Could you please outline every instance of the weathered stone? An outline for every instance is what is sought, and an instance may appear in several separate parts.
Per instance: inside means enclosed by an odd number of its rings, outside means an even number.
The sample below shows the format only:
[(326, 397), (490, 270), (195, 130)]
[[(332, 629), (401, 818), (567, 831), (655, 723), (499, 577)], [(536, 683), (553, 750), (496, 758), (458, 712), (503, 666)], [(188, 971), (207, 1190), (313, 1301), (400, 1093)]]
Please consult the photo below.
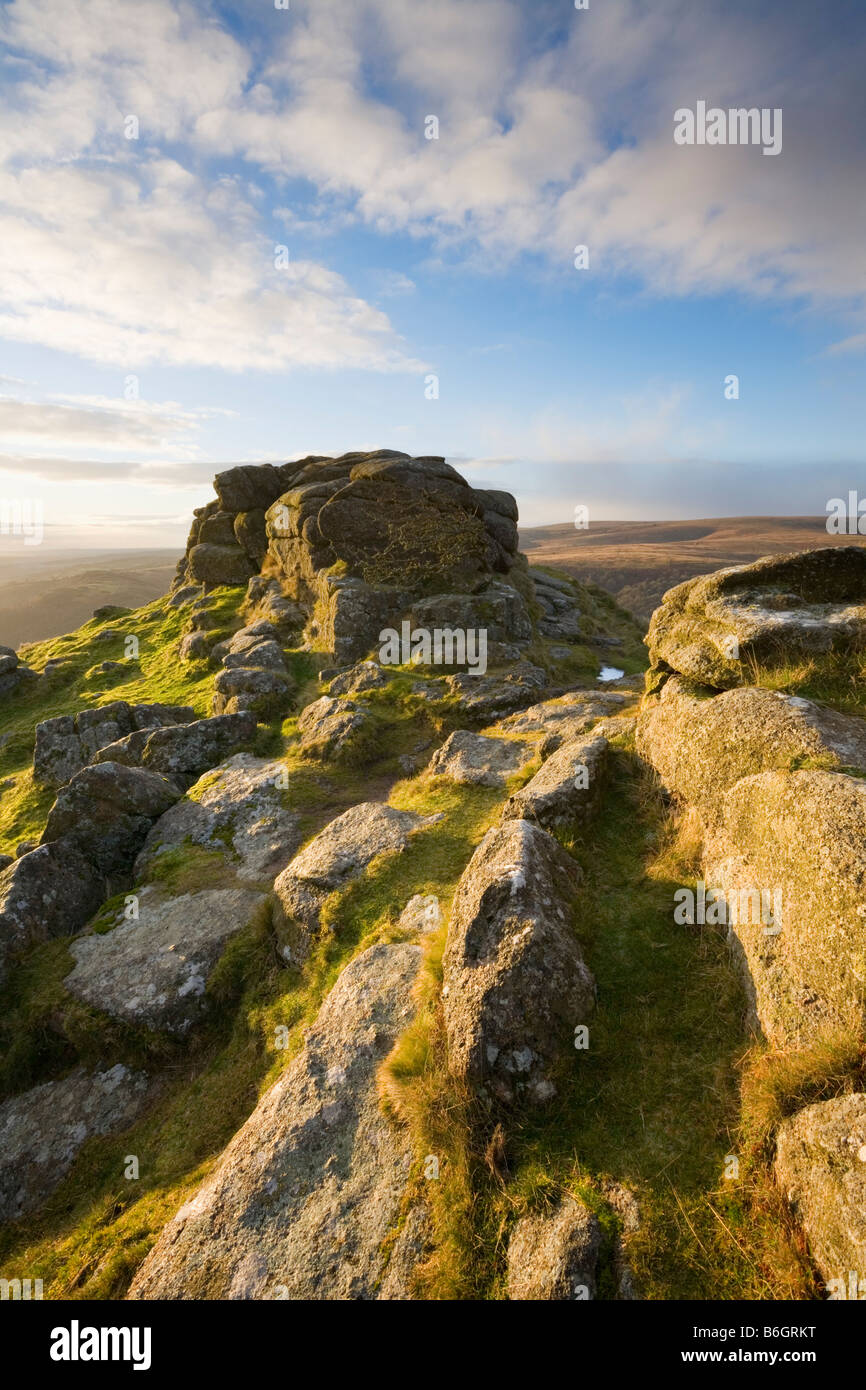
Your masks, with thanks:
[(565, 1197), (551, 1215), (528, 1215), (517, 1221), (509, 1239), (507, 1261), (509, 1299), (525, 1301), (581, 1301), (594, 1298), (596, 1291), (596, 1269), (602, 1238), (601, 1226), (596, 1216), (573, 1197)]
[(118, 1064), (110, 1069), (89, 1074), (80, 1068), (62, 1079), (39, 1086), (0, 1105), (0, 1222), (14, 1221), (44, 1201), (66, 1176), (84, 1143), (93, 1137), (123, 1131), (136, 1120), (150, 1092), (147, 1077)]
[(438, 816), (427, 817), (379, 803), (367, 802), (353, 807), (331, 822), (303, 848), (276, 880), (274, 890), (276, 900), (275, 919), (286, 957), (300, 964), (306, 956), (312, 937), (319, 927), (321, 910), (330, 895), (356, 879), (379, 856), (401, 852), (413, 833), (434, 823)]
[(39, 785), (56, 787), (62, 785), (84, 766), (93, 760), (98, 751), (135, 731), (187, 723), (195, 719), (195, 711), (190, 707), (158, 704), (130, 705), (123, 701), (115, 701), (106, 705), (67, 716), (60, 716), (38, 723), (36, 728), (33, 773), (34, 779)]
[(478, 719), (485, 718), (492, 720), (534, 703), (539, 693), (547, 683), (547, 677), (543, 669), (528, 662), (519, 662), (507, 676), (482, 676), (466, 673), (447, 676), (446, 684), (450, 694), (458, 698), (463, 712), (468, 716)]
[(190, 550), (188, 558), (189, 574), (192, 580), (204, 584), (207, 588), (245, 585), (254, 572), (253, 562), (242, 548), (234, 543), (217, 545), (211, 544), (197, 544)]
[(199, 543), (217, 546), (233, 546), (237, 543), (235, 535), (234, 524), (235, 519), (232, 513), (225, 511), (217, 511), (202, 520), (198, 535)]
[(866, 781), (839, 773), (803, 770), (790, 773), (766, 772), (741, 779), (722, 798), (719, 817), (706, 845), (704, 867), (705, 882), (728, 896), (720, 908), (729, 925), (729, 939), (744, 968), (755, 1021), (773, 1043), (786, 1046), (803, 1045), (830, 1028), (861, 1028), (866, 1017), (863, 986), (866, 979)]
[(323, 696), (304, 708), (298, 720), (298, 729), (301, 735), (300, 747), (303, 752), (320, 759), (337, 760), (352, 752), (369, 721), (369, 714), (349, 699), (337, 699)]
[(866, 643), (866, 547), (840, 546), (769, 558), (693, 579), (668, 591), (652, 618), (646, 640), (654, 669), (677, 672), (703, 684), (724, 689), (748, 683), (753, 661), (772, 666), (853, 646), (859, 651)]
[(822, 707), (804, 699), (760, 688), (744, 687), (713, 695), (683, 678), (671, 676), (656, 699), (646, 698), (638, 721), (636, 750), (656, 769), (669, 792), (699, 808), (704, 819), (714, 821), (720, 812), (722, 794), (744, 776), (767, 770), (788, 770), (808, 760), (866, 772), (866, 721)]
[(111, 931), (78, 937), (69, 948), (77, 964), (64, 981), (67, 992), (100, 1010), (134, 1025), (183, 1034), (204, 1014), (206, 983), (227, 942), (238, 932), (261, 921), (269, 906), (265, 894), (241, 888), (215, 889), (164, 899), (158, 890), (147, 886), (138, 896), (138, 920), (126, 920), (121, 911), (118, 924)]
[(406, 904), (397, 922), (398, 929), (415, 933), (423, 933), (435, 931), (441, 927), (443, 920), (442, 910), (438, 897), (432, 894), (426, 895), (416, 894)]
[(254, 714), (264, 720), (275, 717), (286, 711), (290, 704), (295, 685), (288, 674), (282, 671), (251, 667), (240, 667), (220, 670), (215, 679), (212, 707), (214, 716), (247, 713)]
[(415, 1013), (411, 990), (423, 955), (415, 944), (375, 945), (347, 965), (324, 1004), (299, 1053), (240, 1130), (203, 1186), (169, 1223), (132, 1282), (131, 1299), (235, 1299), (354, 1300), (405, 1297), (406, 1276), (395, 1269), (397, 1289), (390, 1288), (383, 1244), (398, 1220), (413, 1155), (408, 1134), (385, 1118), (378, 1102), (377, 1069)]
[(543, 736), (539, 744), (540, 753), (546, 757), (562, 744), (590, 729), (597, 718), (612, 714), (626, 704), (628, 697), (621, 693), (609, 691), (583, 691), (577, 690), (531, 706), (500, 720), (501, 730), (516, 734), (540, 732)]
[(452, 733), (434, 755), (428, 766), (428, 776), (444, 778), (457, 784), (500, 787), (535, 759), (536, 751), (533, 744), (517, 739), (489, 737), (463, 730), (459, 730)]
[(42, 845), (62, 838), (73, 844), (105, 879), (123, 873), (129, 868), (142, 845), (153, 821), (180, 797), (181, 792), (174, 782), (147, 769), (107, 762), (83, 768), (60, 790), (47, 818)]
[(197, 781), (182, 798), (154, 823), (135, 865), (136, 877), (145, 877), (158, 865), (161, 854), (189, 843), (202, 846), (227, 858), (240, 882), (269, 885), (296, 852), (299, 844), (298, 816), (284, 807), (285, 764), (240, 752)]
[(352, 695), (383, 687), (388, 684), (388, 675), (376, 661), (369, 660), (360, 662), (330, 680), (329, 691), (330, 696)]
[(827, 1283), (841, 1281), (831, 1288), (831, 1296), (849, 1298), (852, 1271), (856, 1277), (855, 1296), (861, 1298), (866, 1284), (866, 1095), (861, 1092), (822, 1101), (807, 1106), (778, 1127), (775, 1176), (808, 1240), (810, 1250)]
[(0, 980), (9, 956), (36, 942), (77, 931), (96, 911), (103, 897), (103, 883), (99, 874), (76, 846), (66, 839), (43, 845), (13, 862), (0, 872)]
[(529, 782), (509, 797), (501, 813), (502, 820), (521, 819), (535, 822), (548, 829), (564, 824), (585, 822), (596, 808), (607, 770), (609, 745), (607, 740), (592, 733), (569, 741), (553, 753)]
[(512, 820), (486, 833), (461, 878), (454, 897), (444, 961), (444, 1007), (450, 1067), (456, 1076), (508, 1103), (522, 1096), (540, 1103), (555, 1093), (555, 1074), (571, 1051), (574, 1029), (589, 1018), (595, 1000), (594, 980), (584, 962), (572, 923), (572, 904), (581, 877), (577, 865), (546, 832), (524, 820)]
[(141, 730), (101, 750), (94, 758), (94, 766), (111, 761), (129, 766), (141, 766), (170, 779), (183, 789), (200, 776), (252, 741), (256, 733), (256, 718), (251, 712), (237, 712), (193, 721), (186, 724)]

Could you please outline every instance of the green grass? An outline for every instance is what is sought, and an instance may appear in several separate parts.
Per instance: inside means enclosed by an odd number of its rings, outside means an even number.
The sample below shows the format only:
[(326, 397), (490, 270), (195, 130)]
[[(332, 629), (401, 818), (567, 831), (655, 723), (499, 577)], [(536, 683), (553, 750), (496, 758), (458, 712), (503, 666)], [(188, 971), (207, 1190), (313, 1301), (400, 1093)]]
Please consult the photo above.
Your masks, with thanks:
[(866, 652), (853, 650), (837, 650), (817, 657), (766, 663), (750, 660), (747, 665), (747, 682), (765, 688), (807, 698), (851, 714), (866, 716)]

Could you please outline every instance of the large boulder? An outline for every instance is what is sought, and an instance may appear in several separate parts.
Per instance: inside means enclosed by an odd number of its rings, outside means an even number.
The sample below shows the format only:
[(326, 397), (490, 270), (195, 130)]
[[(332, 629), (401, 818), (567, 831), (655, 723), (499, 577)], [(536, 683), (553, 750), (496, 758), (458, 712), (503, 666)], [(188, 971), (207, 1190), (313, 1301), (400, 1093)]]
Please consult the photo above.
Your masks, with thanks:
[(285, 766), (281, 761), (258, 758), (248, 753), (238, 753), (191, 785), (186, 795), (154, 822), (135, 865), (136, 876), (142, 879), (158, 869), (161, 856), (186, 845), (197, 845), (222, 856), (242, 884), (270, 884), (299, 848), (298, 815), (285, 807)]
[(566, 742), (554, 752), (527, 784), (509, 797), (501, 813), (502, 820), (517, 819), (532, 821), (546, 828), (553, 828), (560, 825), (585, 822), (595, 810), (607, 771), (609, 745), (607, 739), (590, 734)]
[(572, 909), (580, 878), (579, 868), (551, 836), (537, 826), (523, 820), (511, 820), (487, 833), (460, 879), (453, 903), (444, 960), (443, 1000), (450, 1069), (456, 1076), (505, 1103), (524, 1097), (538, 1103), (554, 1095), (556, 1075), (573, 1049), (574, 1030), (588, 1019), (594, 1006), (595, 988), (574, 931)]
[(848, 1298), (852, 1271), (860, 1299), (866, 1289), (866, 1095), (861, 1092), (813, 1103), (782, 1123), (778, 1131), (775, 1164), (775, 1176), (805, 1233), (812, 1254), (827, 1283), (841, 1281), (831, 1292)]
[(255, 571), (254, 563), (243, 549), (233, 541), (228, 544), (201, 543), (192, 547), (188, 555), (188, 575), (191, 582), (204, 584), (207, 589), (222, 586), (244, 586)]
[(192, 707), (157, 704), (131, 705), (123, 701), (115, 701), (108, 704), (66, 716), (59, 716), (40, 722), (36, 727), (33, 772), (34, 781), (43, 786), (58, 787), (69, 781), (73, 775), (94, 759), (100, 750), (135, 732), (188, 723), (196, 718)]
[(526, 1215), (516, 1223), (509, 1239), (507, 1257), (508, 1299), (526, 1301), (584, 1301), (594, 1298), (596, 1290), (596, 1268), (602, 1240), (602, 1229), (596, 1216), (573, 1197), (565, 1197), (551, 1214)]
[(705, 848), (704, 873), (706, 883), (726, 896), (715, 908), (728, 923), (729, 939), (744, 968), (754, 1019), (773, 1043), (787, 1047), (802, 1045), (831, 1029), (861, 1029), (866, 1018), (866, 781), (839, 773), (803, 770), (790, 773), (767, 772), (743, 778), (722, 796), (718, 819)]
[(106, 762), (82, 769), (60, 790), (47, 818), (42, 845), (61, 839), (75, 846), (104, 879), (121, 875), (130, 868), (153, 822), (178, 800), (181, 794), (179, 787), (165, 777), (144, 768), (128, 767), (116, 762)]
[(83, 1145), (91, 1138), (125, 1130), (136, 1120), (151, 1091), (146, 1076), (119, 1064), (95, 1074), (79, 1069), (60, 1080), (41, 1085), (0, 1105), (0, 1223), (15, 1220), (43, 1202), (65, 1177)]
[(437, 818), (399, 810), (385, 804), (370, 802), (354, 806), (331, 822), (300, 851), (274, 882), (275, 920), (286, 957), (298, 964), (305, 959), (313, 936), (319, 928), (322, 909), (330, 896), (356, 880), (378, 856), (400, 854), (414, 833), (434, 823)]
[(87, 934), (72, 942), (70, 949), (76, 965), (64, 982), (67, 992), (100, 1010), (134, 1025), (183, 1035), (201, 1016), (205, 1006), (207, 981), (227, 942), (238, 932), (263, 920), (268, 908), (267, 895), (245, 888), (212, 889), (165, 899), (157, 889), (147, 887), (138, 894), (138, 917), (128, 920), (121, 912), (117, 925), (111, 931)]
[(172, 780), (181, 788), (185, 788), (205, 772), (213, 768), (235, 752), (248, 746), (255, 737), (257, 725), (253, 712), (239, 712), (151, 730), (141, 730), (100, 750), (94, 757), (94, 765), (111, 762), (133, 767), (142, 767)]
[(706, 820), (716, 819), (724, 792), (745, 776), (767, 770), (788, 770), (810, 761), (866, 773), (866, 721), (816, 705), (805, 699), (755, 687), (743, 687), (716, 694), (681, 677), (670, 677), (657, 697), (646, 699), (638, 720), (636, 744), (638, 752), (655, 768), (668, 790), (687, 803), (697, 806)]
[(387, 1238), (397, 1225), (413, 1155), (408, 1135), (385, 1118), (379, 1103), (377, 1069), (414, 1015), (413, 986), (423, 953), (416, 944), (374, 945), (348, 965), (325, 1001), (299, 1055), (260, 1102), (204, 1184), (168, 1224), (135, 1277), (129, 1295), (133, 1299), (221, 1299), (370, 1300), (389, 1296)]
[(298, 720), (298, 730), (301, 736), (299, 746), (302, 751), (312, 757), (333, 761), (352, 754), (357, 747), (359, 739), (369, 724), (369, 714), (351, 700), (323, 696), (304, 708)]
[(653, 686), (669, 671), (677, 672), (703, 684), (722, 689), (748, 683), (753, 663), (788, 665), (793, 657), (824, 656), (832, 650), (866, 646), (866, 546), (822, 548), (758, 561), (695, 578), (668, 591), (652, 618), (646, 640), (657, 676), (650, 676)]
[(60, 935), (70, 935), (82, 927), (98, 908), (103, 896), (104, 885), (99, 873), (76, 845), (67, 838), (40, 846), (12, 861), (0, 874), (0, 981), (9, 957), (32, 944)]

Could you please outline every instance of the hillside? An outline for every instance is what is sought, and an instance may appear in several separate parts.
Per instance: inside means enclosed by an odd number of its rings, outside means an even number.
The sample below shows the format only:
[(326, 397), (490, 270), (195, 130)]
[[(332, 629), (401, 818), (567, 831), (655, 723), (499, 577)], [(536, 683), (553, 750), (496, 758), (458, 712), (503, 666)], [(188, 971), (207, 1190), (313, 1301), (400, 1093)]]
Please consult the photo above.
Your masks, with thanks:
[(163, 550), (101, 551), (80, 551), (44, 554), (38, 549), (26, 550), (18, 544), (14, 558), (0, 555), (0, 641), (14, 648), (26, 642), (39, 641), (68, 632), (87, 621), (94, 609), (106, 603), (139, 608), (164, 593), (170, 584), (176, 560), (173, 552)]
[(824, 547), (687, 582), (655, 612), (648, 638), (607, 593), (521, 555), (511, 495), (473, 488), (442, 460), (384, 451), (231, 469), (215, 478), (215, 500), (197, 512), (170, 591), (139, 608), (104, 607), (75, 631), (0, 656), (0, 1278), (42, 1281), (49, 1299), (581, 1300), (804, 1299), (852, 1296), (838, 1285), (866, 1263), (866, 1071), (862, 889), (866, 835), (866, 551)]
[(588, 531), (566, 524), (520, 529), (520, 542), (532, 564), (555, 566), (586, 582), (591, 581), (603, 587), (639, 619), (648, 621), (667, 589), (692, 577), (732, 565), (746, 564), (766, 555), (787, 553), (811, 548), (850, 544), (851, 537), (828, 535), (824, 518), (792, 517), (743, 517), (650, 522), (622, 522), (592, 521)]

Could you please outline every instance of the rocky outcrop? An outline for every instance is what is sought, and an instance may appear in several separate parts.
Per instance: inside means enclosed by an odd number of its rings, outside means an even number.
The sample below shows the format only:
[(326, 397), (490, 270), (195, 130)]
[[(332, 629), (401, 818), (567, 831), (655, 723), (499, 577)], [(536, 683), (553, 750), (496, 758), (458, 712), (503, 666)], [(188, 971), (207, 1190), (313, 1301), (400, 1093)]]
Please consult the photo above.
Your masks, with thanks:
[(584, 1205), (573, 1198), (567, 1196), (551, 1215), (528, 1215), (517, 1221), (509, 1239), (507, 1255), (508, 1298), (512, 1300), (535, 1301), (587, 1301), (596, 1295), (596, 1268), (602, 1240), (602, 1231), (598, 1220)]
[(82, 769), (61, 789), (49, 813), (42, 839), (43, 845), (62, 840), (76, 849), (104, 880), (123, 874), (130, 869), (153, 822), (178, 800), (181, 794), (174, 782), (148, 769), (106, 762)]
[(89, 1074), (80, 1068), (62, 1079), (41, 1085), (0, 1105), (0, 1222), (15, 1220), (43, 1202), (65, 1177), (82, 1146), (92, 1137), (122, 1131), (136, 1120), (151, 1090), (146, 1076), (119, 1064), (107, 1070)]
[(833, 1296), (848, 1297), (853, 1272), (855, 1297), (866, 1291), (866, 1094), (856, 1093), (808, 1105), (779, 1127), (774, 1173), (807, 1237), (810, 1249)]
[(698, 807), (705, 820), (716, 820), (724, 793), (745, 776), (768, 770), (787, 770), (809, 762), (866, 772), (866, 721), (825, 708), (804, 699), (760, 688), (738, 688), (717, 695), (681, 677), (671, 677), (662, 687), (659, 698), (645, 700), (638, 722), (636, 745), (639, 753), (657, 770), (666, 788), (680, 799)]
[(597, 806), (607, 770), (609, 746), (607, 739), (590, 734), (579, 737), (561, 745), (548, 759), (528, 783), (510, 796), (502, 809), (501, 818), (532, 821), (548, 829), (567, 824), (585, 823)]
[(286, 768), (282, 762), (237, 753), (198, 780), (183, 797), (153, 824), (135, 865), (136, 877), (145, 879), (158, 868), (162, 855), (187, 845), (200, 846), (224, 859), (240, 883), (269, 886), (299, 847), (298, 815), (285, 807)]
[(145, 705), (130, 705), (122, 700), (71, 715), (55, 717), (41, 722), (36, 727), (33, 773), (34, 781), (42, 786), (58, 787), (69, 781), (73, 775), (93, 760), (99, 751), (138, 731), (153, 730), (164, 726), (185, 724), (195, 719), (195, 712), (191, 707), (155, 704)]
[(846, 545), (769, 558), (693, 579), (668, 591), (652, 618), (646, 640), (653, 670), (649, 674), (649, 688), (657, 688), (671, 671), (682, 674), (701, 684), (722, 689), (749, 683), (753, 662), (772, 666), (841, 649), (862, 649), (866, 642), (866, 548)]
[(379, 856), (396, 854), (402, 851), (412, 834), (433, 824), (438, 817), (397, 810), (385, 804), (367, 802), (353, 807), (334, 820), (300, 851), (274, 883), (275, 921), (285, 957), (299, 965), (306, 958), (313, 937), (319, 929), (322, 909), (330, 896), (350, 884)]
[(93, 915), (102, 900), (104, 888), (102, 877), (74, 843), (65, 839), (38, 847), (11, 862), (0, 874), (0, 981), (4, 975), (8, 959), (32, 944), (76, 931)]
[(529, 574), (533, 581), (535, 597), (542, 610), (539, 628), (544, 635), (559, 640), (579, 640), (583, 635), (580, 610), (577, 605), (575, 587), (568, 581), (534, 568), (530, 568)]
[(27, 682), (38, 679), (38, 673), (22, 663), (14, 649), (4, 646), (0, 646), (0, 700), (15, 693)]
[(453, 902), (444, 961), (443, 1005), (451, 1072), (477, 1089), (505, 1103), (524, 1097), (535, 1103), (549, 1099), (555, 1092), (555, 1075), (570, 1054), (575, 1028), (588, 1020), (594, 1005), (594, 979), (584, 962), (572, 923), (571, 905), (581, 877), (577, 865), (546, 832), (524, 820), (511, 820), (486, 834), (460, 879)]
[(718, 824), (705, 849), (705, 881), (725, 894), (729, 937), (744, 965), (755, 1017), (769, 1040), (782, 1046), (801, 1045), (830, 1028), (862, 1028), (866, 1012), (866, 781), (839, 773), (803, 770), (791, 773), (767, 772), (742, 779), (722, 797)]
[[(211, 1299), (370, 1300), (382, 1297), (389, 1284), (385, 1240), (398, 1224), (413, 1155), (407, 1134), (387, 1120), (380, 1109), (376, 1072), (413, 1015), (412, 986), (422, 958), (419, 946), (407, 944), (372, 946), (342, 972), (307, 1036), (303, 1049), (255, 1109), (202, 1187), (168, 1224), (135, 1278), (129, 1296), (134, 1299)], [(397, 1296), (405, 1297), (403, 1277)]]
[(182, 789), (189, 787), (198, 777), (253, 741), (256, 733), (256, 716), (251, 712), (236, 712), (179, 725), (171, 725), (151, 730), (144, 729), (102, 749), (93, 758), (94, 765), (116, 763), (131, 767), (140, 767), (169, 779)]
[(63, 983), (68, 993), (100, 1010), (133, 1025), (183, 1035), (204, 1014), (207, 982), (227, 943), (237, 933), (264, 920), (268, 907), (267, 895), (247, 889), (214, 889), (167, 898), (152, 886), (137, 894), (137, 916), (128, 920), (122, 910), (112, 930), (80, 936), (69, 946), (76, 965)]
[(290, 706), (295, 683), (288, 670), (275, 626), (270, 620), (260, 619), (234, 633), (232, 637), (214, 646), (210, 652), (211, 659), (222, 663), (214, 684), (215, 692), (212, 705), (214, 715), (231, 714), (246, 710), (263, 719), (269, 719), (286, 712)]
[(485, 736), (459, 729), (451, 734), (441, 748), (437, 750), (427, 768), (429, 777), (442, 778), (460, 785), (476, 785), (492, 787), (504, 787), (507, 781), (535, 759), (535, 748), (531, 743), (514, 738), (510, 739)]

